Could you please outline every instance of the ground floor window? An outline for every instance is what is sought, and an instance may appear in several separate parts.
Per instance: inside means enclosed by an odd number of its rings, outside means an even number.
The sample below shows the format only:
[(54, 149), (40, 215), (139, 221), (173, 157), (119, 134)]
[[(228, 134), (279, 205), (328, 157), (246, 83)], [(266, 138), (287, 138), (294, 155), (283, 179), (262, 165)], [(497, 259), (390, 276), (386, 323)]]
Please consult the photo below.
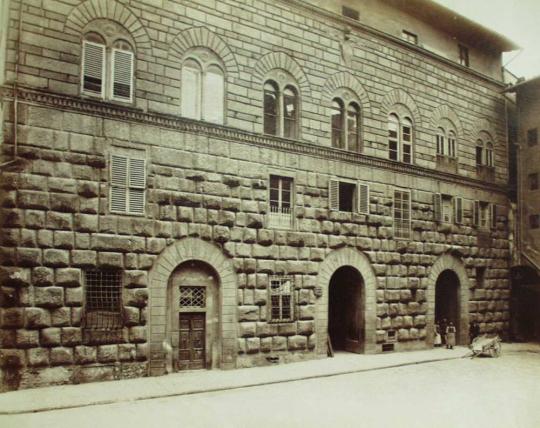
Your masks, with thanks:
[(293, 321), (294, 317), (293, 302), (293, 290), (294, 292), (293, 282), (291, 277), (272, 277), (270, 280), (270, 321), (275, 322), (286, 322)]

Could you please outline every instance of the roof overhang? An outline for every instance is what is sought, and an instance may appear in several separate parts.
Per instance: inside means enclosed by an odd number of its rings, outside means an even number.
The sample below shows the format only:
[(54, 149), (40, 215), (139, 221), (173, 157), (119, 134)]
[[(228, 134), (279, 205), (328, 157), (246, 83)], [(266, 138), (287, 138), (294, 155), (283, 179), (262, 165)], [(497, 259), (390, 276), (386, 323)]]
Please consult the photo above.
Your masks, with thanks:
[(417, 18), (430, 23), (436, 23), (437, 27), (448, 33), (462, 43), (484, 49), (506, 52), (513, 51), (521, 48), (508, 38), (465, 17), (431, 0), (383, 0)]
[(536, 77), (526, 80), (522, 80), (515, 84), (505, 89), (504, 92), (517, 92), (524, 89), (540, 89), (540, 76), (536, 76)]

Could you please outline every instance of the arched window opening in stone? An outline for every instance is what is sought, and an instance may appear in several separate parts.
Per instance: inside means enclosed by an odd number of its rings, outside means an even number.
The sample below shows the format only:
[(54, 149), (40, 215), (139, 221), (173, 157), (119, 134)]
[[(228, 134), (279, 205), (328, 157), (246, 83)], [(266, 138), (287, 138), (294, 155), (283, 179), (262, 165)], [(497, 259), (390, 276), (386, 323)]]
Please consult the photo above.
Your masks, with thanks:
[(493, 145), (491, 142), (487, 142), (485, 148), (485, 165), (489, 167), (493, 167), (494, 165), (493, 152)]
[(338, 98), (335, 98), (332, 103), (331, 113), (332, 147), (341, 148), (341, 149), (345, 147), (344, 140), (344, 132), (343, 128), (344, 114), (344, 106), (342, 101)]
[[(111, 35), (105, 36), (95, 31), (89, 31), (85, 34), (82, 42), (81, 85), (81, 93), (85, 95), (110, 100), (131, 103), (133, 99), (134, 73), (134, 50), (131, 43), (119, 36), (125, 36), (121, 29)], [(90, 25), (90, 27), (98, 26), (98, 23)]]
[(197, 48), (189, 51), (183, 62), (181, 76), (181, 112), (182, 116), (193, 119), (216, 123), (224, 124), (225, 112), (225, 74), (220, 60), (216, 55), (205, 48)]
[(390, 114), (388, 120), (388, 133), (389, 155), (389, 159), (397, 161), (399, 160), (399, 131), (400, 127), (399, 120), (397, 116), (393, 114)]
[(448, 133), (448, 143), (447, 152), (449, 157), (454, 158), (456, 157), (456, 135), (454, 131), (450, 130)]
[(360, 152), (360, 110), (359, 106), (355, 102), (350, 102), (347, 111), (347, 149), (354, 152)]
[(283, 137), (293, 139), (297, 138), (298, 118), (298, 99), (297, 94), (295, 88), (291, 86), (286, 86), (283, 92), (283, 127), (284, 125)]
[(272, 135), (278, 135), (278, 107), (279, 105), (277, 84), (272, 81), (267, 81), (264, 86), (264, 133)]
[(269, 79), (266, 80), (263, 87), (263, 128), (265, 134), (278, 136), (290, 139), (296, 139), (299, 137), (300, 111), (300, 100), (299, 91), (292, 77), (288, 73), (283, 70), (274, 70), (269, 73)]
[(476, 165), (478, 166), (482, 166), (484, 161), (484, 149), (482, 140), (477, 140), (476, 147)]
[(397, 114), (393, 113), (389, 115), (388, 124), (388, 137), (389, 159), (410, 164), (412, 163), (413, 151), (412, 147), (413, 141), (412, 133), (413, 131), (413, 125), (411, 119), (406, 116), (400, 118)]
[(437, 154), (440, 155), (444, 155), (445, 153), (445, 133), (444, 129), (439, 127), (437, 130), (436, 138)]

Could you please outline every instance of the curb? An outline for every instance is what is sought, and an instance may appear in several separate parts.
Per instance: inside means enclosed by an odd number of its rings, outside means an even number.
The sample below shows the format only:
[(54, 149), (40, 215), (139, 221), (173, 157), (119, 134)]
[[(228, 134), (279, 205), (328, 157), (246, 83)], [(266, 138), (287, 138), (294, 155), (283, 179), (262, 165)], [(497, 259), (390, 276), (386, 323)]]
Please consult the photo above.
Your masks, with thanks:
[(327, 373), (302, 376), (294, 378), (281, 379), (250, 383), (240, 385), (212, 387), (201, 389), (195, 389), (171, 393), (150, 395), (127, 399), (110, 399), (81, 404), (51, 406), (26, 410), (6, 411), (0, 410), (0, 416), (20, 415), (78, 408), (141, 401), (163, 398), (167, 398), (179, 396), (192, 395), (230, 390), (234, 390), (269, 385), (302, 381), (320, 378), (325, 378), (345, 375), (365, 372), (382, 370), (437, 362), (469, 358), (471, 355), (466, 355), (453, 357), (432, 359), (419, 361), (409, 362), (377, 367), (363, 368)]

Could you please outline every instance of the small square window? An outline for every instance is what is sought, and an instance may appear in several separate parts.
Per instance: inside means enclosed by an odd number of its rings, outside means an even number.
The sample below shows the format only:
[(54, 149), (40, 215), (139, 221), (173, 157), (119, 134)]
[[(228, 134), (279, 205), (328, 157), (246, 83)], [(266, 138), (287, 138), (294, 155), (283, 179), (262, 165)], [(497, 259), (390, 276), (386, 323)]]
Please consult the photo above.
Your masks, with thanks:
[(536, 229), (540, 228), (540, 215), (536, 214), (529, 216), (529, 224), (531, 229)]
[(346, 6), (342, 6), (342, 15), (348, 18), (354, 19), (355, 20), (359, 20), (359, 11), (355, 9)]
[(415, 34), (411, 32), (404, 30), (402, 32), (402, 39), (412, 44), (418, 45), (418, 36)]
[(528, 175), (529, 190), (537, 190), (539, 187), (538, 173), (533, 173)]
[(527, 131), (527, 142), (529, 146), (537, 145), (538, 143), (538, 130), (539, 129), (535, 128)]
[(270, 322), (290, 322), (294, 320), (293, 297), (294, 287), (292, 277), (283, 276), (285, 277), (271, 277), (270, 280), (269, 290), (270, 298)]
[(458, 45), (459, 49), (459, 63), (464, 66), (469, 67), (469, 51), (467, 47), (463, 45), (459, 44), (461, 45)]

